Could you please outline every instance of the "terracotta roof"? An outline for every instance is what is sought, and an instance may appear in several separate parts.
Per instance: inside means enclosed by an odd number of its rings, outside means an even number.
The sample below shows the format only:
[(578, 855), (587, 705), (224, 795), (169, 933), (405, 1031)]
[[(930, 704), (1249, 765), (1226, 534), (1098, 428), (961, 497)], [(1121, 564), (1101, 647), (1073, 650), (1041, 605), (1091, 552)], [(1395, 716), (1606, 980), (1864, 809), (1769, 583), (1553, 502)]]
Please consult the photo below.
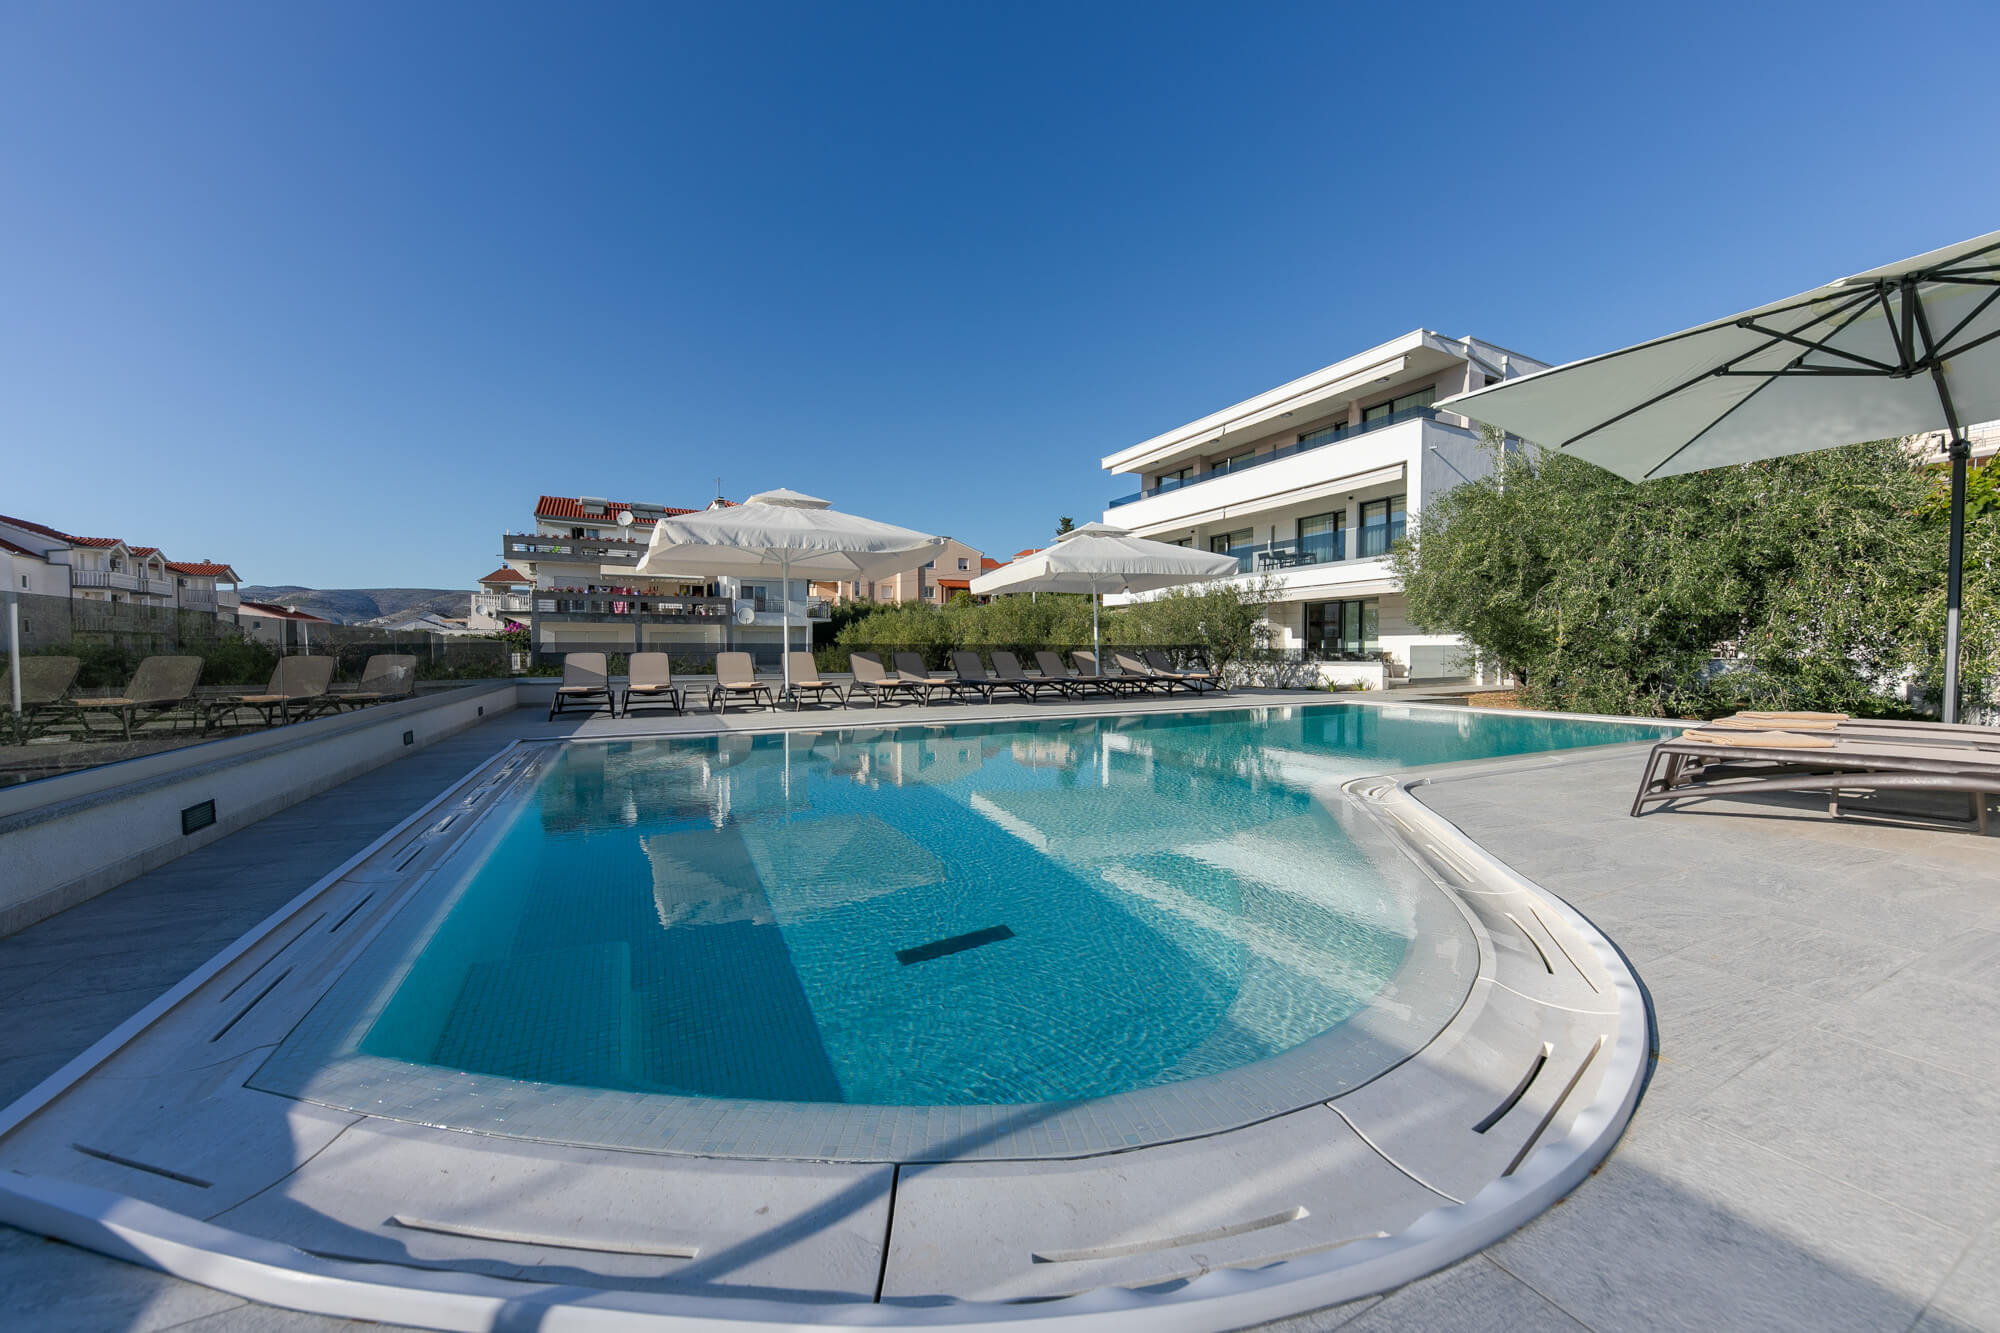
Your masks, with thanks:
[(1015, 553), (1011, 560), (1017, 561), (1038, 553), (1040, 548), (1026, 548)]
[(935, 584), (941, 588), (956, 588), (969, 589), (970, 580), (950, 579), (936, 579)]
[(165, 567), (174, 572), (194, 576), (222, 578), (232, 582), (238, 581), (238, 576), (231, 566), (225, 563), (203, 561), (195, 562), (167, 561)]
[(525, 584), (530, 581), (527, 577), (509, 567), (503, 566), (477, 581), (482, 584)]
[(41, 524), (0, 514), (0, 523), (4, 523), (73, 545), (101, 548), (106, 548), (122, 544), (120, 539), (82, 537)]
[[(535, 513), (538, 518), (564, 519), (615, 523), (618, 512), (633, 509), (633, 502), (606, 501), (602, 513), (586, 512), (579, 498), (543, 495), (539, 498)], [(634, 526), (649, 526), (657, 521), (655, 516), (647, 516), (634, 512)], [(698, 512), (691, 509), (669, 507), (664, 511), (670, 516)]]
[(989, 557), (981, 557), (981, 568), (982, 572), (988, 571), (1002, 567), (1005, 562)]
[(127, 548), (132, 554), (143, 556), (160, 554), (160, 548), (149, 546), (130, 546)]
[(317, 623), (334, 623), (307, 613), (290, 610), (280, 605), (255, 601), (245, 600), (240, 603), (240, 609), (248, 611), (252, 614), (263, 615), (275, 618), (299, 621), (309, 621)]

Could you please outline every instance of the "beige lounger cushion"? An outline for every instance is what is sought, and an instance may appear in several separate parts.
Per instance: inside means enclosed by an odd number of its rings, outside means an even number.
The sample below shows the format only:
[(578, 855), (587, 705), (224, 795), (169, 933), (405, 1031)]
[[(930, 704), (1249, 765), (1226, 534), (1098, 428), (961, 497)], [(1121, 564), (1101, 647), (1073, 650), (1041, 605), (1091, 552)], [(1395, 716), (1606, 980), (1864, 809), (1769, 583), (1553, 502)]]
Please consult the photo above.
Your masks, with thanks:
[(1710, 730), (1697, 727), (1683, 732), (1683, 739), (1729, 747), (1785, 749), (1833, 749), (1836, 743), (1832, 737), (1777, 731)]
[(1835, 712), (1791, 711), (1741, 710), (1736, 716), (1748, 718), (1779, 719), (1784, 720), (1838, 722), (1850, 720), (1849, 715)]
[(1782, 719), (1740, 714), (1734, 716), (1715, 719), (1705, 724), (1708, 728), (1754, 731), (1789, 730), (1800, 732), (1834, 732), (1839, 724), (1833, 721), (1801, 718), (1793, 719)]

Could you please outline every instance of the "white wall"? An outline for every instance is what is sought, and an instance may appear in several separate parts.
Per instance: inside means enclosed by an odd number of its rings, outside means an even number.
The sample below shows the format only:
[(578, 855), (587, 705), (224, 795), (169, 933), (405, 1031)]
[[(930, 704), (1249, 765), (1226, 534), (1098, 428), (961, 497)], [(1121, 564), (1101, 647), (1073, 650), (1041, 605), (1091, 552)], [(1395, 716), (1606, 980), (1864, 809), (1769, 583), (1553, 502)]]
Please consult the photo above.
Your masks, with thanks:
[[(0, 790), (0, 936), (10, 934), (329, 788), (516, 706), (515, 686), (508, 684), (432, 693), (404, 702), (184, 748)], [(181, 832), (181, 810), (207, 800), (215, 801), (217, 823), (192, 834)]]

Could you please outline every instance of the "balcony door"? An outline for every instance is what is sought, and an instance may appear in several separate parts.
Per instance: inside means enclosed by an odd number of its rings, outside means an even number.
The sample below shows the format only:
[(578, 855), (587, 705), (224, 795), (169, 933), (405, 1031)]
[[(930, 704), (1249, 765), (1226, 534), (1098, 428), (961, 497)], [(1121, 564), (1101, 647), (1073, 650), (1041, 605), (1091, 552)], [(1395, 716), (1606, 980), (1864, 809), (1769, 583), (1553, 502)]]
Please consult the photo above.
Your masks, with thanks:
[(1333, 512), (1299, 519), (1298, 524), (1298, 552), (1312, 563), (1326, 563), (1345, 559), (1345, 513)]

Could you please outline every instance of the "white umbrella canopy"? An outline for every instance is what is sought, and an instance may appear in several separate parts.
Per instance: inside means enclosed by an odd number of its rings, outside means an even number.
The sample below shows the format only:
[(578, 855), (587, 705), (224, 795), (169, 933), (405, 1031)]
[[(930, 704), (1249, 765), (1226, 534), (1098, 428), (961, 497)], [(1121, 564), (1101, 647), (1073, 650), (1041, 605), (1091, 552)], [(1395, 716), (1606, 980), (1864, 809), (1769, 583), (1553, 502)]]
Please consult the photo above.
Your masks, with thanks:
[(1126, 530), (1099, 523), (1089, 523), (1059, 536), (1056, 544), (971, 580), (970, 591), (979, 596), (1008, 592), (1064, 592), (1092, 594), (1094, 649), (1098, 647), (1098, 597), (1105, 593), (1140, 592), (1229, 576), (1240, 572), (1237, 558), (1132, 536)]
[(1971, 452), (1961, 424), (2000, 417), (2000, 231), (1826, 284), (1797, 296), (1660, 338), (1446, 399), (1436, 405), (1598, 464), (1633, 481), (1932, 431), (1949, 432), (1952, 475), (1944, 717), (1956, 721), (1965, 470)]
[[(944, 538), (834, 510), (827, 501), (781, 488), (752, 495), (743, 504), (661, 519), (655, 524), (648, 547), (636, 567), (607, 567), (607, 571), (649, 577), (759, 576), (777, 572), (786, 585), (784, 602), (789, 603), (789, 581), (795, 576), (871, 580), (905, 572), (921, 565), (944, 546)], [(785, 684), (790, 685), (788, 657), (785, 661)], [(789, 650), (789, 613), (784, 632)]]

